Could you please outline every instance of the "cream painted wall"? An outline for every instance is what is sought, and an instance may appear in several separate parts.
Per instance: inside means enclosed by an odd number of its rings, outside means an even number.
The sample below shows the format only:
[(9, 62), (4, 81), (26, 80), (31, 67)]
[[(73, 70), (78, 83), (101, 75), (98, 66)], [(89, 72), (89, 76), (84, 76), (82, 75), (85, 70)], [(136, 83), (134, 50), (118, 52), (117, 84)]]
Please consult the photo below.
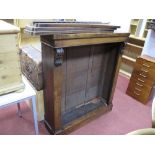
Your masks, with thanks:
[(155, 57), (155, 31), (151, 30), (149, 30), (148, 33), (147, 37), (145, 41), (145, 43), (142, 53), (143, 56), (145, 54), (150, 56)]

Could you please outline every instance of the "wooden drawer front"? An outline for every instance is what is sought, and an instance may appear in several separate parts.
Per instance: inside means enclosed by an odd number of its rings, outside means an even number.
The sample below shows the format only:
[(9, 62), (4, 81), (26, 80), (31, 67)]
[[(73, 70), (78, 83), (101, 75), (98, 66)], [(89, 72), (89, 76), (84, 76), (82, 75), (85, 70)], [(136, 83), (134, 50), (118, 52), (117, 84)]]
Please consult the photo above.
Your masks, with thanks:
[(0, 35), (0, 53), (4, 53), (14, 51), (18, 51), (17, 38), (17, 34), (9, 34), (5, 35)]
[(154, 63), (141, 58), (137, 58), (136, 63), (137, 65), (137, 63), (141, 65), (141, 66), (146, 68), (150, 70), (150, 69), (155, 70), (155, 64)]
[(137, 79), (134, 79), (133, 76), (130, 80), (130, 82), (128, 86), (129, 87), (134, 87), (135, 89), (135, 87), (141, 90), (148, 90), (152, 89), (152, 86), (148, 85), (144, 83), (143, 83)]
[[(18, 59), (12, 60), (10, 60), (10, 57), (6, 57), (5, 59), (1, 59), (0, 57), (0, 76), (5, 77), (9, 74), (12, 74), (12, 76), (16, 76), (16, 74), (21, 74), (21, 72), (20, 63)], [(13, 56), (12, 57), (17, 58), (19, 57), (15, 55), (11, 55)], [(1, 54), (0, 56), (1, 58)]]
[(152, 88), (152, 87), (147, 85), (143, 85), (142, 83), (137, 80), (133, 79), (132, 78), (127, 89), (127, 92), (126, 93), (134, 98), (139, 101), (143, 103), (147, 103), (147, 101), (148, 101), (151, 94)]
[(0, 67), (0, 76), (3, 76), (9, 74), (16, 75), (17, 74), (21, 74), (21, 69), (18, 62), (12, 63), (12, 66), (7, 67), (9, 66), (4, 67)]
[(134, 92), (134, 91), (138, 93), (138, 94), (145, 93), (149, 93), (151, 91), (152, 87), (144, 85), (143, 85), (137, 81), (135, 80), (136, 81), (131, 81), (128, 87), (128, 90), (132, 91), (130, 92)]
[(19, 62), (20, 64), (19, 59), (19, 54), (18, 56), (17, 52), (10, 52), (8, 53), (0, 53), (0, 68), (4, 67), (8, 67), (17, 66), (19, 67)]
[(0, 88), (2, 88), (10, 84), (14, 85), (13, 84), (13, 83), (17, 83), (21, 82), (21, 75), (19, 71), (19, 69), (15, 69), (14, 71), (12, 68), (12, 73), (10, 70), (5, 72), (5, 74), (3, 73), (4, 74), (0, 74)]
[(134, 68), (133, 74), (135, 74), (140, 77), (145, 78), (149, 80), (155, 81), (155, 68), (154, 70), (146, 67), (141, 66), (143, 65), (137, 64), (136, 64)]
[(153, 86), (155, 82), (155, 81), (145, 77), (139, 75), (133, 72), (132, 75), (131, 79), (135, 79), (136, 80), (142, 84), (144, 85)]
[(133, 60), (127, 59), (125, 58), (127, 57), (122, 57), (122, 62), (132, 67), (136, 64), (135, 63)]
[(1, 88), (6, 86), (7, 85), (15, 83), (17, 83), (21, 82), (21, 70), (20, 66), (19, 57), (17, 53), (18, 52), (9, 52), (5, 53), (0, 53), (0, 86)]
[(139, 101), (142, 103), (146, 104), (148, 101), (150, 97), (149, 97), (151, 93), (150, 91), (149, 93), (145, 91), (144, 93), (144, 91), (140, 93), (134, 90), (135, 91), (131, 91), (128, 89), (126, 93), (130, 96)]

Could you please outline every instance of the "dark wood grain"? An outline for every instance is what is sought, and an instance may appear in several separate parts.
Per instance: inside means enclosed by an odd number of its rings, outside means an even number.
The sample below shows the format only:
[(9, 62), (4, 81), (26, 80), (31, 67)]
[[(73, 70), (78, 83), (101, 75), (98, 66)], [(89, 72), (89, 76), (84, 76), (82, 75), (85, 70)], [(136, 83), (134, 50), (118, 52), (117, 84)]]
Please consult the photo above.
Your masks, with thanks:
[(51, 130), (55, 131), (53, 132), (57, 132), (60, 130), (61, 126), (61, 95), (62, 85), (63, 75), (62, 66), (56, 67), (55, 68), (54, 61), (54, 55), (55, 49), (50, 46), (42, 44), (42, 56), (43, 60), (46, 59), (46, 61), (43, 61), (43, 78), (45, 82), (44, 83), (44, 90), (45, 116), (45, 122), (48, 122), (48, 126), (50, 125)]
[[(42, 42), (45, 42), (49, 44), (54, 47), (60, 48), (63, 47), (68, 47), (78, 46), (87, 45), (101, 44), (106, 43), (114, 43), (126, 41), (129, 34), (127, 33), (123, 35), (118, 34), (114, 34), (110, 33), (108, 37), (108, 32), (106, 35), (106, 33), (98, 35), (96, 33), (96, 37), (94, 33), (87, 35), (89, 36), (84, 37), (84, 34), (81, 33), (81, 35), (77, 35), (77, 37), (74, 33), (74, 35), (56, 35), (48, 36), (48, 35), (41, 38)], [(64, 38), (62, 39), (54, 39), (52, 38), (57, 38), (57, 36)]]
[(116, 49), (112, 52), (116, 51), (115, 52), (115, 60), (111, 63), (113, 63), (112, 67), (113, 65), (113, 69), (111, 70), (113, 70), (111, 78), (111, 87), (109, 91), (109, 103), (112, 103), (113, 98), (116, 85), (117, 79), (118, 76), (121, 63), (122, 56), (123, 52), (124, 43), (119, 43), (114, 45)]
[[(41, 36), (42, 45), (43, 69), (44, 79), (45, 83), (44, 87), (45, 103), (45, 124), (47, 128), (51, 134), (60, 134), (67, 133), (91, 120), (95, 118), (101, 114), (103, 114), (112, 109), (112, 101), (117, 79), (119, 67), (121, 59), (122, 52), (121, 51), (123, 42), (127, 39), (128, 34), (115, 35), (109, 34), (99, 36), (98, 34), (87, 34), (83, 34), (73, 35), (68, 34), (64, 35), (58, 35), (56, 40), (56, 36), (54, 35)], [(64, 49), (63, 62), (57, 67), (54, 62), (55, 52), (57, 47)], [(86, 38), (83, 40), (84, 36)]]
[(25, 29), (25, 32), (32, 35), (37, 35), (60, 34), (64, 34), (81, 33), (90, 33), (94, 32), (95, 33), (112, 32), (118, 28), (120, 27), (118, 26), (113, 26), (113, 25), (98, 23), (100, 24), (90, 23), (35, 23), (31, 25), (27, 25)]

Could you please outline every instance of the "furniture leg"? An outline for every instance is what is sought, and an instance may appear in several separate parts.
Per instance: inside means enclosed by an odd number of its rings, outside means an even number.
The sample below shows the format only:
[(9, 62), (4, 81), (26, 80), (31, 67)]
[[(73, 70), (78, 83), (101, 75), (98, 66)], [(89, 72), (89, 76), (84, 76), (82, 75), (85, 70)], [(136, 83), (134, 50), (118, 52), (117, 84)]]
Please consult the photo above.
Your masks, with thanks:
[(22, 117), (22, 111), (21, 113), (20, 103), (17, 103), (18, 111), (18, 116), (21, 117)]
[(36, 106), (36, 98), (34, 95), (32, 98), (32, 109), (33, 113), (34, 125), (36, 135), (39, 134), (38, 125), (37, 117)]

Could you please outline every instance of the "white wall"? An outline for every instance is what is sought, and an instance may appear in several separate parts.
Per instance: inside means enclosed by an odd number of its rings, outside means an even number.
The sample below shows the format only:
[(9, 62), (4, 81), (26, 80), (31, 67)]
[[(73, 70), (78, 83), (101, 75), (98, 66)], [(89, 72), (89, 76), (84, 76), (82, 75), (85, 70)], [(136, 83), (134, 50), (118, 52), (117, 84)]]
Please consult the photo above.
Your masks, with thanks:
[(114, 18), (109, 20), (111, 24), (117, 25), (122, 27), (116, 31), (121, 32), (129, 32), (130, 31), (130, 27), (131, 19), (125, 18), (127, 19), (123, 18), (125, 19), (119, 19), (115, 18), (117, 19)]
[(143, 56), (145, 54), (150, 56), (155, 57), (155, 31), (151, 30), (149, 30), (147, 36), (146, 41), (145, 39), (145, 43), (142, 53)]

